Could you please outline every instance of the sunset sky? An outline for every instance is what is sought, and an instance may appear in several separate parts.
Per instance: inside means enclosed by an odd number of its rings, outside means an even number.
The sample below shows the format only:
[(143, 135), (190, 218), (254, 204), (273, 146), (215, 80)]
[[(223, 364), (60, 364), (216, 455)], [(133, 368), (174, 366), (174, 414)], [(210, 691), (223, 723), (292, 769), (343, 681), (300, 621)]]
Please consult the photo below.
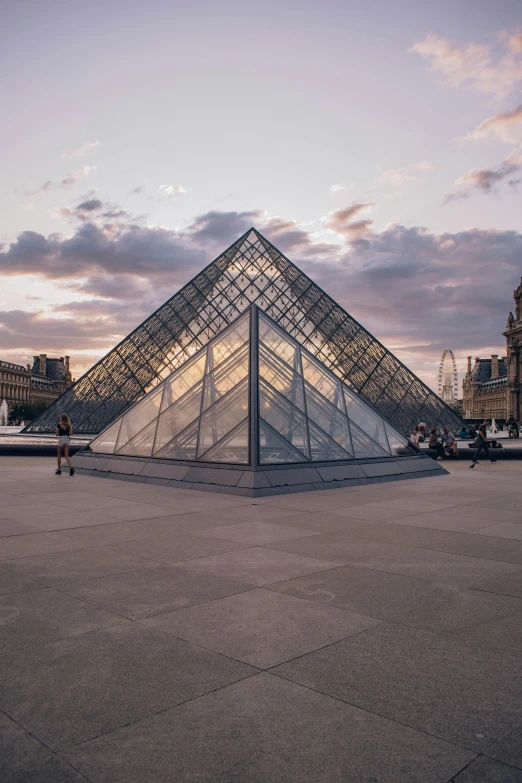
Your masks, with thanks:
[(231, 0), (148, 0), (7, 0), (2, 7), (0, 193), (0, 359), (26, 364), (34, 353), (69, 354), (76, 378), (253, 224), (434, 389), (441, 350), (453, 348), (462, 376), (466, 355), (484, 356), (505, 351), (502, 333), (522, 271), (522, 3), (518, 0), (397, 0), (336, 0), (248, 3)]

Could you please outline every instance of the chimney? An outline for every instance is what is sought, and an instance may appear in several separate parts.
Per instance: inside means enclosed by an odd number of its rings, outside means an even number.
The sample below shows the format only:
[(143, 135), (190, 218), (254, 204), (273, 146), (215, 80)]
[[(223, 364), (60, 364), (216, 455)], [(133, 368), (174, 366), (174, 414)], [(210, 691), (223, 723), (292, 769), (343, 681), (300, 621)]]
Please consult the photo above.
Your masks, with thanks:
[(498, 355), (492, 355), (491, 358), (491, 378), (495, 378), (498, 377)]
[(39, 374), (43, 376), (46, 376), (46, 365), (47, 355), (45, 354), (40, 354), (39, 359)]
[(471, 373), (472, 366), (471, 368), (471, 366), (472, 358), (473, 357), (469, 356), (467, 358), (467, 373)]
[(69, 371), (69, 364), (70, 358), (69, 356), (65, 356), (65, 370), (68, 371)]
[(475, 363), (479, 363), (480, 362), (480, 358), (478, 357), (475, 358)]

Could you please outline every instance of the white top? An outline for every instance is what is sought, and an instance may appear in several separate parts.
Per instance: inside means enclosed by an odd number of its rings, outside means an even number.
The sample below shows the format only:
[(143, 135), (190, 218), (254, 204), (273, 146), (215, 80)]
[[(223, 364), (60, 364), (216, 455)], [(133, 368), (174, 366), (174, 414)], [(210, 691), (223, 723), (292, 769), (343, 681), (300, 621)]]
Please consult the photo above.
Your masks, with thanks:
[(410, 439), (413, 444), (417, 445), (419, 441), (420, 433), (418, 432), (412, 432), (410, 435)]
[(454, 437), (453, 433), (449, 432), (450, 433), (444, 433), (444, 432), (441, 434), (441, 438), (444, 443), (451, 444), (455, 441), (455, 437)]

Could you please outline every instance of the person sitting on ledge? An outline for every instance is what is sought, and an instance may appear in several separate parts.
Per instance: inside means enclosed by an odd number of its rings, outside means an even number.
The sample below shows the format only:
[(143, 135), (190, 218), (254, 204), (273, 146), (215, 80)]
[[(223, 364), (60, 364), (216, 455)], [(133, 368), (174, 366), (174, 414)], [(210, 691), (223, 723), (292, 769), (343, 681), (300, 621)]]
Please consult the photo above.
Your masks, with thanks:
[(459, 458), (456, 440), (454, 435), (446, 425), (441, 436), (445, 449), (449, 456), (454, 456), (457, 458)]
[(442, 460), (444, 455), (444, 447), (442, 443), (438, 440), (438, 436), (436, 428), (434, 428), (430, 431), (430, 435), (428, 445), (430, 449), (436, 450), (438, 455), (436, 458), (438, 460)]
[(466, 429), (463, 425), (459, 434), (460, 439), (466, 439), (468, 438), (468, 434)]

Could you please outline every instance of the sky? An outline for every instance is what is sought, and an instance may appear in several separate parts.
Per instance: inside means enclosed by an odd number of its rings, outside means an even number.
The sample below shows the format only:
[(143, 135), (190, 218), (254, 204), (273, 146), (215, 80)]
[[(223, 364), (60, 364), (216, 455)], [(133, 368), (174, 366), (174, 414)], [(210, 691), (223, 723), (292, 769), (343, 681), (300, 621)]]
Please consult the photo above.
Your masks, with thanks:
[(248, 3), (231, 0), (148, 0), (5, 0), (2, 6), (0, 168), (0, 359), (26, 365), (34, 354), (70, 355), (73, 374), (78, 377), (253, 224), (434, 390), (442, 350), (453, 349), (461, 378), (467, 357), (505, 353), (504, 328), (522, 272), (522, 5), (519, 0), (396, 0), (336, 0)]

